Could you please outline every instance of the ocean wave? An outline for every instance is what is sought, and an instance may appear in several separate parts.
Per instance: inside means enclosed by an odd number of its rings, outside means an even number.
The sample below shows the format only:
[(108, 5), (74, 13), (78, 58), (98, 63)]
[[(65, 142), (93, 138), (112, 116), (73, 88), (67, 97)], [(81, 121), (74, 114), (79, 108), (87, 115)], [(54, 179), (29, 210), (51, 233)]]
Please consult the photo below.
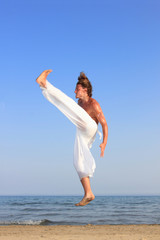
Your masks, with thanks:
[(19, 202), (15, 202), (9, 204), (12, 206), (19, 206), (32, 205), (40, 205), (45, 203), (43, 202), (39, 202), (41, 201), (37, 202), (21, 202), (23, 203)]
[(44, 220), (26, 220), (22, 221), (24, 220), (20, 221), (5, 221), (1, 222), (0, 220), (0, 224), (1, 226), (4, 225), (2, 226), (7, 225), (52, 225), (55, 223), (47, 219), (42, 219)]
[(20, 210), (25, 212), (26, 211), (30, 211), (34, 212), (35, 210), (35, 212), (40, 211), (38, 212), (43, 211), (45, 211), (41, 208), (35, 208), (31, 207), (29, 208), (30, 207), (22, 209)]
[(80, 222), (72, 221), (53, 221), (46, 219), (42, 219), (44, 220), (26, 220), (22, 221), (24, 220), (20, 221), (3, 221), (5, 222), (0, 221), (0, 226), (16, 225), (39, 225), (43, 226), (52, 225), (77, 225), (81, 224), (83, 225), (87, 224), (85, 222), (81, 222), (80, 224)]

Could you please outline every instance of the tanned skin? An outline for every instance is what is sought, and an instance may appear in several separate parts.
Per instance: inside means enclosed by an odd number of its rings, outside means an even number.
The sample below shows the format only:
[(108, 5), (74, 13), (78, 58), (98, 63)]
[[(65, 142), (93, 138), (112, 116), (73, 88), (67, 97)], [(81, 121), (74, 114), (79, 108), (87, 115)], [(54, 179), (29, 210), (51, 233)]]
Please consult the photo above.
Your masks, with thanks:
[[(88, 88), (83, 88), (81, 84), (77, 84), (75, 90), (76, 98), (79, 98), (78, 103), (90, 116), (97, 124), (100, 123), (102, 127), (103, 133), (103, 142), (100, 144), (101, 152), (100, 156), (103, 157), (104, 155), (104, 151), (107, 143), (108, 133), (108, 128), (107, 123), (101, 108), (98, 102), (94, 99), (88, 96), (87, 89)], [(94, 200), (95, 197), (91, 189), (89, 177), (85, 177), (81, 179), (81, 181), (84, 191), (84, 196), (82, 200), (78, 203), (74, 205), (78, 206), (83, 206), (87, 205), (90, 201)], [(52, 72), (52, 70), (44, 70), (40, 75), (36, 80), (36, 81), (40, 86), (45, 87), (46, 85), (46, 79), (48, 75), (48, 74)]]

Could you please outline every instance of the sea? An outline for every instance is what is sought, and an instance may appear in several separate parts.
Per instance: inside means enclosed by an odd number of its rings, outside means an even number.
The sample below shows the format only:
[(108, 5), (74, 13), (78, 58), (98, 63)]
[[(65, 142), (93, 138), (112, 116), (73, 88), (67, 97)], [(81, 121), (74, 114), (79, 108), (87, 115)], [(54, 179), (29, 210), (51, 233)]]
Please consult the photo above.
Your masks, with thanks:
[(80, 196), (0, 196), (0, 225), (86, 225), (90, 224), (97, 225), (115, 225), (148, 224), (160, 224), (160, 196), (96, 196), (95, 200), (83, 207), (76, 207), (74, 204), (80, 201), (82, 197)]

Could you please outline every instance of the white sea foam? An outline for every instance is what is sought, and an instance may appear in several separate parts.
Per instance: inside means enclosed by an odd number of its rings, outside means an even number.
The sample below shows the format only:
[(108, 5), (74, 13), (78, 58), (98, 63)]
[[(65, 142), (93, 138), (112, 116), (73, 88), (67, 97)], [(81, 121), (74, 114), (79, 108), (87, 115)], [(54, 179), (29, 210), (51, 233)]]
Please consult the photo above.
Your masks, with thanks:
[(44, 225), (42, 224), (46, 225), (48, 225), (46, 224), (50, 222), (50, 221), (45, 219), (43, 220), (31, 220), (17, 221), (0, 221), (0, 225)]

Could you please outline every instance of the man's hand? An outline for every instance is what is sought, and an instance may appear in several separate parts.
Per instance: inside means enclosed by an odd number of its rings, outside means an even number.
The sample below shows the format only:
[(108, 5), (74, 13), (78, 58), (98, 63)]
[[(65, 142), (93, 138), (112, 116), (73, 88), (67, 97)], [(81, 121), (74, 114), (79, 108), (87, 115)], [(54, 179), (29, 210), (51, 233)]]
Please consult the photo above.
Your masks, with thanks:
[(100, 157), (104, 157), (104, 152), (106, 145), (107, 144), (102, 143), (102, 145), (101, 143), (99, 147), (101, 148), (101, 152)]

